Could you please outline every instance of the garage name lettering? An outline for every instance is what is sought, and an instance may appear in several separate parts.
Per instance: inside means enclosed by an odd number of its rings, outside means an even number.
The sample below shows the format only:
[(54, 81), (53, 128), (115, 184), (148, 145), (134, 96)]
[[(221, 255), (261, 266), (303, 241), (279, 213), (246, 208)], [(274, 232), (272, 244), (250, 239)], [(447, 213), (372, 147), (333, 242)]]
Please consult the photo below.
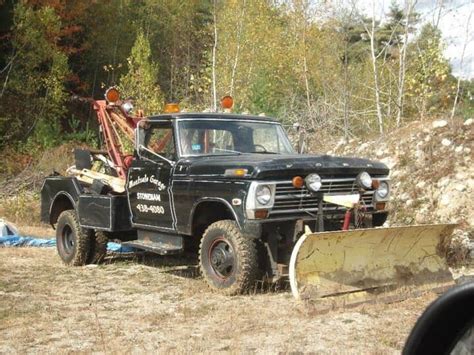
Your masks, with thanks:
[(141, 184), (148, 183), (154, 184), (158, 189), (160, 191), (164, 190), (167, 186), (160, 181), (153, 175), (149, 176), (145, 174), (144, 176), (138, 177), (134, 179), (129, 180), (128, 184), (128, 188), (132, 188)]

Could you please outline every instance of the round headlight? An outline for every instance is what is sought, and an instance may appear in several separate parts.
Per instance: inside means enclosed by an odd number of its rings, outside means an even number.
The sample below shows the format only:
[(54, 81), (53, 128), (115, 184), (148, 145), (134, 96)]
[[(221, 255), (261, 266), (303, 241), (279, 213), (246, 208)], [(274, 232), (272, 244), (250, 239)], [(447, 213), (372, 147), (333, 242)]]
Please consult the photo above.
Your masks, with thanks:
[(256, 199), (259, 204), (263, 205), (267, 205), (271, 200), (272, 195), (271, 194), (271, 189), (266, 185), (260, 185), (257, 187), (256, 194)]
[(315, 174), (311, 174), (306, 177), (305, 180), (306, 185), (309, 190), (315, 192), (319, 191), (322, 185), (321, 177), (317, 174), (313, 173)]
[(122, 109), (128, 114), (133, 110), (133, 106), (131, 102), (126, 102), (122, 104)]
[(376, 191), (377, 196), (381, 199), (383, 199), (387, 197), (389, 193), (389, 186), (387, 182), (383, 181), (381, 181), (379, 186)]
[(370, 175), (366, 172), (361, 172), (357, 177), (357, 182), (359, 186), (365, 189), (370, 189), (372, 186), (372, 179)]

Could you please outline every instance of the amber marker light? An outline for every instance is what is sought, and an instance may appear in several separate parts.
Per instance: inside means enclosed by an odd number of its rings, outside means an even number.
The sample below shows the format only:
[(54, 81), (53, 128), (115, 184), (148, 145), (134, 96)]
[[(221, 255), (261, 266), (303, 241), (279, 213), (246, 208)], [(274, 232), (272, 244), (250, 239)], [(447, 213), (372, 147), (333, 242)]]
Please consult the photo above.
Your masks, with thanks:
[(231, 110), (233, 106), (233, 99), (231, 96), (227, 95), (221, 99), (221, 105), (224, 110)]
[(260, 210), (256, 210), (255, 213), (255, 218), (258, 219), (263, 219), (267, 218), (268, 214), (268, 210), (264, 209)]
[(378, 189), (380, 185), (380, 180), (378, 180), (374, 179), (372, 182), (372, 188), (374, 189)]
[(180, 108), (178, 103), (167, 103), (166, 105), (165, 103), (164, 112), (167, 113), (178, 113), (180, 112)]
[(386, 204), (385, 202), (380, 202), (376, 203), (375, 208), (376, 206), (376, 210), (385, 210)]
[(120, 99), (120, 94), (116, 87), (110, 87), (105, 93), (105, 97), (108, 103), (115, 103), (119, 101)]
[(295, 188), (301, 189), (304, 185), (304, 179), (300, 176), (296, 176), (292, 178), (292, 183)]
[(236, 169), (226, 169), (224, 175), (227, 176), (241, 177), (245, 176), (248, 172), (248, 170), (247, 169), (243, 169), (240, 168)]

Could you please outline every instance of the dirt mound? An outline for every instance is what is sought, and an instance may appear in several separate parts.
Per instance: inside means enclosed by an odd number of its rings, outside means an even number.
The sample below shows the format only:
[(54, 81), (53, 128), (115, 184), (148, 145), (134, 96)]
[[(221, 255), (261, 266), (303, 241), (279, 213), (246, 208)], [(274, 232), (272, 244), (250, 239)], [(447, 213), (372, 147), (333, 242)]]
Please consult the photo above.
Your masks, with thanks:
[(392, 190), (391, 195), (391, 210), (390, 225), (399, 225), (450, 222), (458, 223), (462, 229), (468, 230), (474, 227), (474, 124), (472, 119), (464, 122), (460, 120), (442, 120), (419, 122), (414, 122), (403, 128), (384, 137), (365, 141), (357, 140), (351, 140), (347, 144), (343, 141), (338, 142), (335, 147), (325, 152), (328, 154), (365, 157), (382, 161), (391, 169)]
[(401, 225), (456, 222), (460, 227), (455, 232), (452, 240), (448, 257), (450, 265), (454, 267), (470, 264), (474, 265), (474, 125), (473, 119), (465, 121), (459, 120), (437, 120), (412, 123), (405, 127), (384, 137), (366, 140), (339, 141), (334, 148), (322, 153), (336, 155), (364, 157), (384, 162), (391, 170), (390, 176), (392, 183), (390, 206), (390, 215), (388, 225)]

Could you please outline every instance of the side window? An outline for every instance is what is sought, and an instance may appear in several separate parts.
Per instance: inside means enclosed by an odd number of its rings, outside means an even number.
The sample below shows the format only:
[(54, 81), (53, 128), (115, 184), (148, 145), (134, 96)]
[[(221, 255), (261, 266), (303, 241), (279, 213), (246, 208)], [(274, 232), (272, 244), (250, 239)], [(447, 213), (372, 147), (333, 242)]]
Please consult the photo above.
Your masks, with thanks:
[(162, 127), (158, 126), (154, 127), (152, 126), (149, 131), (146, 143), (146, 147), (150, 150), (170, 160), (175, 160), (176, 156), (175, 145), (172, 127)]

